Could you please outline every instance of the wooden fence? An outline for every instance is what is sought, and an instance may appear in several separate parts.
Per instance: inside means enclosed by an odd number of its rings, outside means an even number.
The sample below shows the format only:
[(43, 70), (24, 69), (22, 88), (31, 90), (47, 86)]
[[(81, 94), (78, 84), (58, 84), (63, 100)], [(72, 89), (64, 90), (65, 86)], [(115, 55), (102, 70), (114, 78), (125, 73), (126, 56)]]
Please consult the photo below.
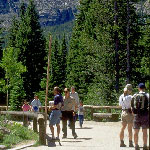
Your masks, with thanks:
[[(46, 145), (46, 136), (45, 131), (46, 133), (45, 124), (45, 118), (43, 113), (26, 112), (21, 111), (0, 111), (0, 115), (8, 115), (17, 117), (20, 116), (23, 118), (23, 124), (24, 126), (28, 126), (28, 117), (29, 117), (33, 119), (33, 128), (34, 132), (38, 132), (39, 134), (39, 141), (42, 145)], [(38, 124), (39, 126), (39, 131), (38, 128)]]

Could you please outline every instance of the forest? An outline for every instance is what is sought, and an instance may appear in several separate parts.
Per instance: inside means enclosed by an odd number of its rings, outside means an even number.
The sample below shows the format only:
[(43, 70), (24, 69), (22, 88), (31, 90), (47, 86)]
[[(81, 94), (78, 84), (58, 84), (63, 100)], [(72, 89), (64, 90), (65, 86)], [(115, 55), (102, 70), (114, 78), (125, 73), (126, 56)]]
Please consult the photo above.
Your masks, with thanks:
[[(48, 98), (49, 100), (53, 100), (53, 88), (58, 85), (62, 90), (67, 87), (75, 86), (76, 90), (79, 94), (80, 99), (84, 104), (97, 105), (118, 105), (118, 97), (123, 91), (124, 86), (128, 83), (132, 84), (134, 88), (133, 92), (137, 92), (137, 86), (140, 82), (144, 82), (149, 92), (150, 86), (150, 32), (150, 16), (141, 8), (138, 12), (134, 4), (140, 4), (140, 0), (129, 1), (131, 0), (111, 0), (107, 1), (103, 0), (81, 0), (76, 17), (75, 21), (67, 24), (63, 33), (59, 27), (53, 27), (53, 33), (48, 27), (44, 32), (39, 22), (39, 17), (33, 0), (31, 0), (27, 6), (23, 2), (20, 7), (20, 12), (17, 18), (14, 17), (11, 25), (9, 29), (0, 28), (0, 102), (6, 105), (6, 98), (8, 100), (11, 110), (19, 110), (24, 99), (30, 102), (36, 93), (44, 106), (45, 99), (46, 87), (47, 60), (49, 48), (49, 36), (52, 35), (52, 41), (50, 65), (50, 74)], [(57, 36), (58, 32), (62, 32), (61, 36)], [(146, 2), (150, 5), (149, 1)]]

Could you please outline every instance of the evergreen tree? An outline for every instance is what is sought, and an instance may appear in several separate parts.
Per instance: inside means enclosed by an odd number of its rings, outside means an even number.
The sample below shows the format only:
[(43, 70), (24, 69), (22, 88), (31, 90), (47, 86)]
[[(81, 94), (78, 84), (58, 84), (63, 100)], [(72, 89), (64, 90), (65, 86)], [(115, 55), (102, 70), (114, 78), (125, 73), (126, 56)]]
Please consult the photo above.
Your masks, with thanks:
[[(0, 27), (0, 61), (1, 63), (3, 53), (2, 48), (2, 46), (4, 42), (3, 34), (2, 36), (3, 31), (2, 27)], [(0, 79), (4, 77), (4, 72), (2, 68), (0, 68)], [(1, 21), (0, 24), (1, 25)]]
[(43, 77), (43, 73), (45, 72), (44, 67), (46, 62), (45, 61), (46, 52), (45, 49), (45, 39), (43, 35), (42, 36), (42, 32), (39, 21), (39, 17), (36, 11), (35, 5), (34, 4), (32, 0), (30, 0), (28, 5), (26, 9), (25, 4), (22, 4), (20, 14), (19, 20), (18, 20), (14, 22), (10, 32), (9, 45), (20, 49), (20, 52), (18, 56), (18, 60), (22, 62), (25, 67), (26, 65), (27, 71), (21, 76), (23, 77), (24, 87), (28, 99), (30, 99), (33, 97), (34, 93), (40, 90), (40, 82)]
[[(127, 15), (127, 5), (126, 1), (117, 1), (118, 7), (117, 12), (114, 11), (114, 1), (92, 0), (82, 0), (80, 5), (79, 12), (76, 20), (70, 45), (68, 61), (67, 62), (67, 85), (75, 85), (79, 91), (80, 97), (81, 95), (84, 100), (87, 94), (88, 101), (91, 94), (92, 96), (91, 100), (92, 102), (96, 101), (96, 104), (100, 104), (102, 99), (108, 104), (112, 104), (114, 99), (116, 102), (116, 94), (115, 90), (116, 78), (119, 78), (120, 85), (124, 87), (126, 77), (127, 61), (127, 22), (128, 24)], [(129, 4), (130, 10), (130, 32), (129, 36), (130, 46), (130, 50), (131, 73), (131, 79), (132, 83), (137, 82), (137, 76), (134, 76), (138, 73), (135, 68), (140, 64), (135, 60), (140, 60), (140, 54), (138, 46), (139, 31), (139, 27), (137, 23), (137, 16), (135, 12), (135, 9), (131, 3)], [(115, 51), (115, 34), (117, 31), (119, 43), (118, 52), (119, 57), (118, 61), (119, 65), (117, 68), (115, 58), (116, 58)], [(117, 13), (117, 24), (114, 23), (115, 19), (115, 13)], [(116, 77), (116, 72), (120, 75)], [(100, 100), (97, 102), (98, 98)]]
[(141, 64), (140, 68), (138, 68), (139, 72), (141, 73), (142, 77), (140, 82), (145, 82), (148, 89), (150, 90), (150, 81), (149, 83), (150, 75), (150, 51), (149, 53), (150, 45), (150, 41), (149, 43), (150, 39), (150, 19), (147, 19), (146, 21), (146, 25), (141, 28), (141, 32), (143, 33), (139, 41), (139, 45), (140, 43), (142, 50), (143, 48), (143, 56), (142, 54), (143, 58), (142, 56), (141, 61), (140, 65)]

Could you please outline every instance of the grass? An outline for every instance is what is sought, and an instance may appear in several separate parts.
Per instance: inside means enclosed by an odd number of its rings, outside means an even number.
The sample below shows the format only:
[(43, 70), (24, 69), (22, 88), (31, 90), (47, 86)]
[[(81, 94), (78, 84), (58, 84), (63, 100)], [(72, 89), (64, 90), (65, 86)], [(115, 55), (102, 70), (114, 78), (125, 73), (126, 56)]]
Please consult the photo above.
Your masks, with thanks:
[(20, 124), (15, 122), (13, 123), (7, 122), (6, 124), (2, 123), (3, 122), (5, 122), (5, 121), (1, 116), (0, 119), (0, 125), (2, 128), (2, 124), (3, 124), (3, 127), (8, 128), (6, 129), (10, 131), (10, 134), (2, 134), (4, 133), (0, 132), (0, 145), (4, 145), (8, 147), (6, 148), (10, 148), (19, 143), (27, 140), (33, 140), (38, 141), (38, 137), (37, 133), (33, 132), (33, 130), (29, 129), (28, 128), (23, 126)]

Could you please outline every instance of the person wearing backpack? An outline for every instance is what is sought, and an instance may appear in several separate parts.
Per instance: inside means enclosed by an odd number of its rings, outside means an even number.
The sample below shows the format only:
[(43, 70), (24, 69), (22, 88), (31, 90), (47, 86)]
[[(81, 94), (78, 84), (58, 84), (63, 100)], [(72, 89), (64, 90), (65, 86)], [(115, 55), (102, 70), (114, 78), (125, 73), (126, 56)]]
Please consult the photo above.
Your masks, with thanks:
[(132, 86), (131, 84), (127, 84), (124, 89), (124, 93), (119, 97), (119, 105), (122, 107), (121, 120), (122, 125), (120, 133), (120, 147), (126, 147), (126, 145), (124, 143), (124, 131), (127, 126), (128, 126), (129, 140), (129, 147), (134, 147), (133, 145), (132, 138), (132, 134), (133, 120), (133, 116), (131, 110), (131, 104), (132, 96), (131, 94), (132, 90)]
[(131, 101), (131, 105), (132, 111), (134, 115), (133, 125), (134, 131), (134, 136), (135, 150), (140, 150), (138, 143), (138, 136), (140, 128), (140, 127), (142, 128), (143, 136), (143, 150), (148, 150), (147, 143), (147, 130), (149, 127), (149, 94), (145, 92), (145, 90), (146, 88), (144, 83), (140, 83), (138, 86), (138, 88), (139, 92), (133, 95), (133, 97)]

